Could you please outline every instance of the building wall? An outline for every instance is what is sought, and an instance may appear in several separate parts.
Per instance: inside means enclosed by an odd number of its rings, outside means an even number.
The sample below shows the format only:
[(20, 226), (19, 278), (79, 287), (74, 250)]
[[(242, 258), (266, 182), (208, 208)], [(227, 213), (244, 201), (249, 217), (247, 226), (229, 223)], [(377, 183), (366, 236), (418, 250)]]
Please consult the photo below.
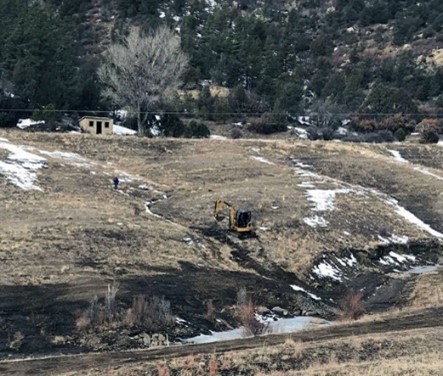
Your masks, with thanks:
[[(84, 132), (94, 134), (113, 135), (113, 120), (108, 118), (85, 117), (80, 120), (80, 126)], [(98, 132), (101, 128), (101, 132), (99, 134)], [(101, 127), (99, 126), (101, 123)]]

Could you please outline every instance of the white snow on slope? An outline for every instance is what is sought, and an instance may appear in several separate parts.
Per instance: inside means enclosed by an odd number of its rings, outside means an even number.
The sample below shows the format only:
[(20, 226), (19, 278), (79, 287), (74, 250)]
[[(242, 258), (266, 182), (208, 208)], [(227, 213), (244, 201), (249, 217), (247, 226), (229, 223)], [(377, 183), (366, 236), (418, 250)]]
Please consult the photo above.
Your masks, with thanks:
[(398, 214), (411, 223), (422, 229), (432, 235), (439, 238), (443, 238), (443, 234), (431, 228), (431, 226), (425, 223), (413, 214), (398, 204), (398, 201), (393, 198), (385, 199), (385, 202), (392, 206), (397, 214)]
[(313, 228), (322, 227), (327, 227), (329, 223), (325, 218), (314, 215), (316, 216), (302, 218), (304, 219), (302, 220), (309, 226)]
[[(443, 181), (443, 177), (433, 173), (427, 169), (422, 167), (413, 167), (414, 170), (426, 175), (431, 176), (439, 180)], [(408, 161), (401, 156), (400, 152), (399, 152), (395, 150), (390, 150), (388, 149), (386, 150), (394, 156), (395, 160), (401, 163), (409, 163), (409, 161)]]
[(51, 152), (42, 150), (37, 150), (41, 154), (46, 155), (52, 158), (64, 160), (65, 161), (72, 165), (74, 165), (80, 167), (87, 167), (91, 166), (92, 163), (90, 162), (85, 158), (76, 153), (68, 152), (55, 151)]
[(415, 167), (414, 170), (418, 171), (426, 175), (427, 175), (431, 176), (439, 180), (442, 180), (443, 182), (443, 177), (440, 176), (435, 174), (424, 168), (420, 167)]
[[(325, 320), (316, 323), (314, 317), (304, 316), (299, 316), (292, 318), (285, 318), (275, 321), (269, 322), (268, 333), (290, 333), (298, 330), (302, 330), (316, 324), (326, 325), (330, 323)], [(187, 339), (183, 342), (190, 343), (207, 343), (245, 338), (245, 330), (244, 326), (239, 328), (222, 332), (210, 332), (213, 334), (207, 335), (202, 335)]]
[(407, 244), (409, 240), (410, 239), (406, 236), (399, 236), (394, 234), (387, 238), (383, 237), (379, 235), (378, 236), (379, 241), (380, 239), (381, 244), (386, 244), (384, 245), (391, 244)]
[(219, 135), (210, 135), (209, 139), (210, 137), (210, 139), (219, 140), (226, 140), (227, 138), (227, 137)]
[(379, 260), (380, 264), (385, 265), (391, 265), (389, 264), (396, 265), (408, 262), (414, 262), (416, 261), (416, 257), (412, 255), (400, 255), (392, 251), (390, 251), (388, 256), (385, 256)]
[(133, 135), (137, 134), (137, 131), (130, 129), (119, 125), (115, 125), (114, 123), (113, 129), (113, 133), (117, 135)]
[(388, 152), (393, 156), (395, 160), (401, 163), (410, 163), (407, 160), (402, 157), (399, 151), (395, 150), (393, 150), (387, 149)]
[[(325, 190), (317, 189), (307, 190), (306, 194), (309, 200), (315, 205), (313, 209), (315, 211), (321, 211), (332, 210), (334, 207), (333, 203), (336, 193), (350, 193), (352, 192), (358, 195), (372, 194), (377, 198), (389, 205), (393, 207), (395, 212), (402, 217), (408, 222), (418, 227), (432, 235), (439, 238), (443, 238), (443, 234), (437, 231), (400, 205), (397, 200), (386, 194), (375, 189), (347, 183), (328, 177), (322, 177), (310, 171), (306, 171), (305, 168), (311, 168), (311, 166), (305, 164), (295, 159), (291, 160), (296, 164), (296, 173), (300, 176), (308, 177), (317, 182), (324, 182), (329, 181), (335, 184), (338, 184), (347, 188), (343, 188), (332, 190)], [(389, 239), (393, 242), (401, 243), (404, 238), (400, 237), (394, 238), (394, 236)], [(310, 182), (304, 182), (301, 184), (306, 185), (312, 183)], [(308, 218), (307, 218), (308, 222), (314, 222)]]
[(292, 127), (293, 134), (294, 132), (296, 136), (301, 139), (308, 139), (308, 134), (307, 130), (304, 129), (299, 127), (294, 127), (293, 129)]
[(0, 161), (0, 175), (5, 176), (8, 181), (22, 189), (27, 190), (40, 190), (42, 189), (34, 184), (37, 179), (36, 170), (43, 168), (46, 164), (46, 159), (37, 155), (30, 153), (25, 150), (25, 146), (20, 146), (9, 143), (6, 139), (0, 139), (0, 148), (8, 151), (9, 153), (5, 161)]
[(274, 165), (274, 163), (268, 160), (263, 157), (259, 156), (251, 156), (250, 158), (258, 161), (264, 163), (271, 165)]
[(314, 294), (310, 293), (301, 287), (296, 285), (290, 285), (290, 286), (294, 291), (298, 291), (306, 293), (309, 296), (313, 299), (316, 300), (321, 300), (321, 298)]
[(324, 278), (328, 277), (335, 280), (340, 281), (342, 281), (342, 272), (327, 262), (323, 261), (312, 269), (312, 272), (318, 276), (320, 278)]
[(19, 119), (17, 125), (17, 127), (21, 129), (25, 129), (33, 125), (39, 124), (43, 124), (46, 122), (44, 121), (35, 121), (29, 118), (27, 119)]
[(348, 257), (346, 257), (342, 259), (338, 258), (337, 257), (337, 262), (339, 262), (343, 267), (347, 266), (351, 267), (357, 265), (357, 261), (354, 255), (352, 254)]
[(346, 188), (341, 189), (328, 190), (318, 189), (310, 189), (306, 191), (307, 199), (314, 205), (312, 210), (317, 211), (330, 211), (334, 209), (334, 199), (337, 194), (344, 194), (353, 192), (353, 190)]

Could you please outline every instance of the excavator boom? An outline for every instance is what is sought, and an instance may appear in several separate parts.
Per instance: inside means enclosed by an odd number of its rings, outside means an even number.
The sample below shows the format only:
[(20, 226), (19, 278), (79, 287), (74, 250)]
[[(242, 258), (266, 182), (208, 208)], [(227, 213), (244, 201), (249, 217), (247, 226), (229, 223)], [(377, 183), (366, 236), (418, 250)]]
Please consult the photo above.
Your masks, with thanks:
[(252, 222), (252, 216), (250, 211), (246, 210), (236, 210), (234, 206), (225, 201), (220, 200), (216, 200), (215, 203), (214, 215), (218, 222), (224, 219), (224, 217), (222, 214), (223, 206), (227, 206), (229, 213), (229, 229), (236, 232), (241, 233), (249, 233), (253, 231)]

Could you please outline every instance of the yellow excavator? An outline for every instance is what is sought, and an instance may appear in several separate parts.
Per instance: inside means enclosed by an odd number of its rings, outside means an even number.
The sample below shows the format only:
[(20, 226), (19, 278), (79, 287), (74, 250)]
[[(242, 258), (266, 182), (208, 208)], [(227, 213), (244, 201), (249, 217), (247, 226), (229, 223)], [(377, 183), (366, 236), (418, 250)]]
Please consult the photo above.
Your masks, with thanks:
[(220, 200), (216, 200), (215, 203), (214, 215), (217, 221), (221, 221), (225, 218), (222, 214), (223, 206), (227, 207), (229, 211), (229, 229), (237, 233), (246, 234), (252, 234), (253, 230), (252, 221), (252, 216), (251, 211), (244, 209), (235, 210), (235, 207), (225, 201)]

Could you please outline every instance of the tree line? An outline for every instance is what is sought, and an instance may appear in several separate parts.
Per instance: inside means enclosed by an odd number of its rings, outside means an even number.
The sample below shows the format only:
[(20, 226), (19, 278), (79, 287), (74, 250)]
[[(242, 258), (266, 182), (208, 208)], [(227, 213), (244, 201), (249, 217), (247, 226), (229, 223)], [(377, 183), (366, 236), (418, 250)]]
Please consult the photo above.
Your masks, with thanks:
[[(91, 31), (90, 2), (83, 0), (62, 1), (0, 0), (0, 65), (2, 93), (0, 99), (0, 108), (36, 109), (51, 108), (59, 110), (110, 110), (121, 104), (109, 95), (109, 82), (99, 79), (99, 69), (105, 65), (107, 47), (117, 45), (129, 35), (134, 25), (142, 36), (149, 36), (162, 25), (174, 31), (180, 42), (180, 49), (190, 62), (172, 86), (180, 86), (181, 90), (196, 89), (201, 91), (198, 99), (182, 96), (149, 104), (149, 111), (164, 110), (193, 113), (202, 119), (225, 120), (252, 114), (262, 118), (262, 123), (254, 125), (265, 132), (281, 125), (281, 114), (309, 113), (328, 107), (328, 112), (337, 114), (352, 113), (366, 122), (361, 129), (382, 114), (408, 113), (418, 123), (426, 113), (443, 113), (443, 67), (420, 62), (414, 49), (400, 49), (395, 54), (383, 56), (372, 55), (364, 43), (398, 46), (421, 39), (437, 45), (443, 40), (443, 2), (434, 0), (418, 2), (407, 0), (364, 1), (360, 0), (335, 0), (333, 10), (326, 9), (322, 1), (299, 1), (297, 7), (287, 8), (288, 2), (267, 0), (259, 7), (256, 1), (220, 2), (220, 6), (211, 9), (204, 0), (175, 0), (171, 2), (160, 0), (103, 0), (100, 11), (102, 20), (112, 23), (111, 41), (107, 44)], [(231, 89), (227, 98), (211, 97), (207, 87), (200, 84), (205, 81)], [(0, 125), (12, 125), (19, 114), (0, 111)], [(140, 118), (138, 124), (149, 122)]]

